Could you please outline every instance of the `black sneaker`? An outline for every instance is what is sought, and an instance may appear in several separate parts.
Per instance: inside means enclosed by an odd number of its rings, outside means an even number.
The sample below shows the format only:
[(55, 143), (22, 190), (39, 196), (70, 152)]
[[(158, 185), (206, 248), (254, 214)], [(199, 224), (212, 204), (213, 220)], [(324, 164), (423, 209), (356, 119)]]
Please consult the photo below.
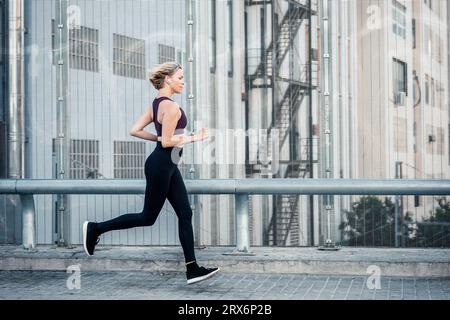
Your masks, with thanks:
[(192, 284), (206, 279), (212, 276), (217, 273), (220, 269), (218, 268), (210, 268), (198, 267), (192, 270), (188, 270), (186, 273), (187, 279), (187, 284)]
[(92, 222), (85, 221), (83, 225), (83, 243), (85, 252), (90, 256), (92, 256), (94, 252), (95, 247), (98, 243), (100, 240), (94, 229), (95, 224)]

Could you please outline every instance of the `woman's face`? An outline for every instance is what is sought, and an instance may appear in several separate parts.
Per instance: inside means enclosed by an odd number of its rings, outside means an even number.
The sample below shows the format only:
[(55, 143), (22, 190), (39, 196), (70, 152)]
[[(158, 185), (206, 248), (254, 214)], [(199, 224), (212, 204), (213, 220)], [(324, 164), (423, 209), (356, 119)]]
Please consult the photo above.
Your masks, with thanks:
[(177, 70), (170, 78), (169, 76), (167, 82), (174, 92), (175, 93), (181, 93), (184, 87), (184, 77), (183, 70), (181, 69), (177, 69)]

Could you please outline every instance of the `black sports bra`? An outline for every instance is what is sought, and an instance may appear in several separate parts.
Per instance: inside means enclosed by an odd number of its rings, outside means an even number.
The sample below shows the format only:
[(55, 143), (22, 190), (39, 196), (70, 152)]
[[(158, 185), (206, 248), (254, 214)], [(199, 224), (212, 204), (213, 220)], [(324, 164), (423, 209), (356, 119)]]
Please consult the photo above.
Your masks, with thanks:
[[(157, 121), (157, 113), (160, 102), (164, 100), (169, 100), (173, 101), (173, 100), (167, 97), (163, 96), (162, 97), (156, 98), (154, 99), (153, 104), (153, 113), (154, 123), (157, 134), (157, 136), (161, 136), (162, 132), (162, 124)], [(178, 122), (175, 130), (175, 134), (179, 134), (183, 133), (184, 128), (187, 126), (187, 118), (182, 108), (180, 108), (182, 114)]]

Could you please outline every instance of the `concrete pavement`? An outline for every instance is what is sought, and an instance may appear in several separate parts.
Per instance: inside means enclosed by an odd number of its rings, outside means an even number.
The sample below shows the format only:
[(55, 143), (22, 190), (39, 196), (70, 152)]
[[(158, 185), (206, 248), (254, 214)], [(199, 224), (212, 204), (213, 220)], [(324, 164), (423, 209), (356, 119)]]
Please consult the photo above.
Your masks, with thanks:
[(320, 251), (316, 248), (252, 247), (252, 255), (235, 255), (232, 247), (215, 247), (197, 248), (196, 253), (199, 264), (207, 266), (219, 266), (221, 270), (218, 275), (208, 280), (192, 285), (186, 285), (183, 254), (180, 247), (146, 247), (99, 246), (92, 257), (87, 257), (81, 246), (62, 248), (54, 246), (39, 246), (33, 251), (26, 251), (19, 246), (3, 245), (0, 249), (0, 299), (51, 299), (66, 300), (91, 299), (203, 300), (299, 300), (307, 299), (330, 300), (391, 300), (402, 299), (421, 300), (450, 299), (450, 249), (409, 249), (344, 247), (337, 251)]
[(450, 300), (450, 278), (387, 277), (381, 276), (379, 288), (368, 285), (368, 277), (356, 276), (269, 273), (240, 273), (220, 272), (210, 279), (188, 286), (183, 272), (105, 271), (85, 271), (81, 268), (78, 282), (73, 280), (77, 273), (60, 271), (0, 271), (0, 299), (43, 299), (70, 300), (74, 299), (91, 300), (104, 299), (111, 300), (222, 300), (323, 300)]
[[(233, 255), (234, 247), (208, 247), (196, 249), (197, 260), (202, 264), (220, 266), (224, 272), (251, 273), (289, 273), (354, 275), (367, 276), (369, 267), (374, 266), (380, 268), (380, 272), (385, 276), (414, 277), (445, 277), (450, 276), (450, 249), (423, 249), (343, 247), (338, 251), (321, 251), (314, 247), (255, 247), (251, 249), (253, 255)], [(81, 264), (84, 271), (184, 271), (184, 259), (181, 247), (177, 246), (156, 247), (150, 246), (135, 247), (123, 246), (98, 246), (93, 257), (85, 255), (82, 246), (75, 246), (71, 248), (61, 248), (54, 246), (38, 246), (36, 251), (27, 251), (18, 246), (0, 246), (0, 270), (60, 270), (65, 271), (69, 265)]]

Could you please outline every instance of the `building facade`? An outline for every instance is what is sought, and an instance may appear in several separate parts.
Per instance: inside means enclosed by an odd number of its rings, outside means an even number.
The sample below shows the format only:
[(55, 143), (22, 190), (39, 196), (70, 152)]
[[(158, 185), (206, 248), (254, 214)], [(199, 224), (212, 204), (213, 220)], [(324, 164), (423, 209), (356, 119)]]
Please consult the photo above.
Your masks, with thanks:
[[(26, 130), (25, 177), (37, 179), (54, 179), (61, 177), (58, 165), (60, 150), (65, 150), (66, 179), (144, 179), (144, 161), (156, 145), (130, 136), (129, 131), (135, 120), (149, 107), (156, 92), (147, 79), (149, 70), (157, 63), (174, 60), (184, 65), (187, 91), (175, 98), (188, 115), (187, 133), (203, 127), (210, 127), (211, 140), (186, 146), (179, 166), (185, 179), (283, 178), (418, 179), (450, 179), (449, 137), (450, 129), (448, 47), (448, 23), (450, 7), (446, 1), (414, 0), (309, 1), (305, 0), (200, 0), (144, 0), (122, 1), (44, 0), (24, 1), (25, 41), (24, 45)], [(334, 243), (343, 240), (339, 227), (357, 196), (338, 196), (250, 195), (249, 202), (251, 245), (305, 246), (323, 244), (329, 237)], [(35, 195), (37, 244), (60, 244), (63, 230), (65, 244), (81, 244), (81, 225), (84, 220), (103, 221), (125, 213), (140, 212), (143, 206), (143, 195), (68, 195), (63, 197)], [(234, 217), (234, 197), (229, 195), (190, 195), (197, 245), (231, 245), (235, 244)], [(111, 232), (102, 236), (101, 245), (178, 245), (177, 219), (168, 201), (154, 226)], [(7, 178), (8, 128), (8, 58), (3, 53), (0, 57), (0, 149), (0, 177)], [(0, 243), (21, 243), (20, 204), (15, 196), (0, 195)], [(411, 212), (416, 221), (428, 216), (436, 204), (432, 196), (406, 197), (400, 197), (402, 213)], [(5, 49), (8, 43), (8, 1), (0, 0), (0, 41)], [(60, 23), (60, 15), (66, 16), (66, 30)]]
[[(448, 26), (447, 1), (435, 1), (421, 0), (401, 1), (356, 1), (358, 46), (357, 67), (358, 142), (358, 178), (448, 179), (450, 177), (448, 128), (448, 84), (447, 33)], [(402, 197), (402, 212), (411, 212), (417, 220), (426, 217), (436, 204), (432, 197), (426, 196)]]

